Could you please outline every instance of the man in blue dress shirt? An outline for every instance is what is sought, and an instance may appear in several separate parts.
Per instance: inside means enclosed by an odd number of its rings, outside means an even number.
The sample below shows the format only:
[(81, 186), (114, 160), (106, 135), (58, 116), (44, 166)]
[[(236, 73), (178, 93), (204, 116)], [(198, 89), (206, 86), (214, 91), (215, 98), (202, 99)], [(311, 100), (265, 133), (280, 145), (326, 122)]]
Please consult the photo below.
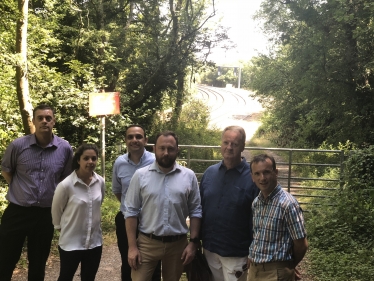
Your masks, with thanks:
[(213, 275), (214, 281), (245, 281), (247, 276), (247, 262), (248, 250), (252, 240), (252, 217), (251, 206), (259, 191), (251, 179), (249, 165), (241, 155), (245, 145), (246, 135), (244, 129), (238, 126), (230, 126), (225, 128), (222, 134), (221, 151), (223, 159), (220, 163), (211, 166), (205, 171), (200, 184), (200, 191), (202, 203), (203, 216), (201, 228), (202, 239), (204, 252)]
[[(193, 171), (177, 164), (176, 160), (178, 152), (178, 138), (173, 132), (167, 131), (156, 135), (155, 148), (156, 161), (150, 165), (136, 171), (131, 181), (125, 201), (125, 207), (126, 227), (129, 244), (128, 260), (132, 270), (132, 280), (137, 281), (149, 281), (158, 261), (162, 259), (162, 275), (163, 281), (176, 281), (180, 279), (184, 266), (192, 261), (195, 255), (200, 227), (201, 207), (197, 180)], [(187, 240), (188, 227), (186, 221), (188, 215), (190, 219), (190, 244)], [(139, 228), (139, 236), (136, 241), (136, 232)]]
[[(125, 140), (127, 149), (127, 153), (122, 155), (117, 158), (113, 166), (112, 187), (112, 191), (121, 203), (121, 209), (116, 216), (115, 221), (118, 246), (122, 261), (121, 272), (121, 277), (122, 281), (131, 281), (131, 268), (128, 263), (128, 244), (124, 217), (123, 212), (125, 211), (124, 204), (126, 195), (130, 182), (130, 181), (136, 170), (151, 164), (155, 161), (155, 155), (152, 153), (145, 150), (148, 139), (145, 130), (139, 125), (130, 125), (125, 132)], [(153, 275), (152, 280), (156, 281), (161, 279), (161, 263), (159, 263)]]
[(2, 174), (10, 186), (6, 197), (9, 203), (1, 219), (0, 232), (0, 281), (10, 281), (15, 267), (20, 257), (24, 242), (27, 236), (27, 246), (29, 266), (28, 275), (28, 281), (44, 281), (45, 267), (49, 253), (54, 231), (51, 214), (51, 205), (56, 185), (71, 173), (73, 152), (69, 143), (53, 134), (52, 130), (55, 124), (54, 110), (50, 105), (41, 104), (33, 109), (33, 123), (35, 127), (35, 133), (16, 139), (7, 147), (1, 164)]

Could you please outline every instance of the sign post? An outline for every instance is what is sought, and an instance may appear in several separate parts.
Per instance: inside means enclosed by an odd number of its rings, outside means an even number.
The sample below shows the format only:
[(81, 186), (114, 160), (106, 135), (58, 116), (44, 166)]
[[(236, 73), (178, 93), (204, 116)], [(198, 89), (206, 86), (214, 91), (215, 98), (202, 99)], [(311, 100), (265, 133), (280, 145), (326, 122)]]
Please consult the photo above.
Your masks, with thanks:
[(107, 115), (120, 114), (119, 101), (119, 92), (103, 92), (99, 93), (90, 93), (89, 98), (89, 116), (101, 116), (101, 173), (103, 178), (105, 179), (105, 116)]

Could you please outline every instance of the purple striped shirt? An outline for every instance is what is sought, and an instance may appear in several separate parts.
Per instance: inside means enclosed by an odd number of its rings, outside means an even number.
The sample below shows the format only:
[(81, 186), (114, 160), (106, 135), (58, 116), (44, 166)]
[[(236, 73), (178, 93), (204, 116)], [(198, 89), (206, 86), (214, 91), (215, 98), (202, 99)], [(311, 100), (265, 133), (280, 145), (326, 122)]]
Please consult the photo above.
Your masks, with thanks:
[(293, 260), (292, 254), (293, 240), (300, 239), (306, 237), (303, 214), (298, 202), (292, 195), (284, 191), (279, 184), (265, 200), (261, 192), (253, 202), (252, 206), (253, 216), (253, 240), (249, 249), (249, 258), (255, 263), (262, 263)]
[(51, 207), (53, 197), (56, 186), (60, 182), (71, 173), (71, 169), (73, 150), (68, 142), (54, 135), (52, 141), (47, 147), (43, 148), (37, 144), (35, 135), (31, 134), (14, 140), (6, 149), (1, 165), (2, 170), (12, 174), (12, 179), (9, 185), (9, 189), (6, 197), (9, 202), (22, 206), (29, 207), (27, 206)]

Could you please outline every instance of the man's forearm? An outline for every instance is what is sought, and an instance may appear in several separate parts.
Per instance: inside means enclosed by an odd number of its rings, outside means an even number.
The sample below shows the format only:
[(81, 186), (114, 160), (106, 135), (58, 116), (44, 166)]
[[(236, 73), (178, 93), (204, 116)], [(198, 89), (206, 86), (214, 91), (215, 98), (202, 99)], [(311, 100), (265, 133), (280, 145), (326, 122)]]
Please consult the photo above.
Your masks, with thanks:
[(303, 239), (298, 239), (293, 241), (294, 245), (293, 246), (293, 255), (295, 267), (297, 266), (297, 265), (303, 258), (304, 257), (308, 247), (307, 239), (305, 238), (301, 238)]
[(138, 246), (137, 245), (136, 242), (136, 233), (138, 222), (138, 221), (137, 217), (127, 217), (125, 221), (127, 235), (129, 248)]
[(199, 237), (200, 228), (201, 224), (201, 218), (193, 217), (194, 218), (190, 218), (190, 237), (193, 238)]
[(8, 172), (6, 172), (2, 170), (2, 175), (5, 179), (8, 184), (10, 184), (12, 180), (13, 174)]
[(119, 202), (121, 202), (121, 198), (122, 194), (120, 193), (115, 193), (115, 195)]

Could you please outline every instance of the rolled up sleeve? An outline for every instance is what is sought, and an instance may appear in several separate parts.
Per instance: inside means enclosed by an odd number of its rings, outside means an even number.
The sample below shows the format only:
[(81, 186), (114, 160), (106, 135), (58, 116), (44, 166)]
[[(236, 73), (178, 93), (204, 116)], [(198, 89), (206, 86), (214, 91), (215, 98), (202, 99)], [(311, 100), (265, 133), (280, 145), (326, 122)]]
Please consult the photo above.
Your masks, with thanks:
[(121, 210), (125, 210), (123, 213), (125, 217), (125, 218), (132, 217), (137, 217), (139, 216), (142, 202), (140, 194), (140, 182), (139, 175), (138, 171), (136, 171), (130, 182), (130, 183), (125, 199), (125, 204), (121, 203)]
[(196, 176), (193, 175), (192, 179), (191, 190), (190, 194), (188, 198), (189, 217), (191, 218), (194, 217), (198, 218), (202, 218), (202, 212), (201, 199)]

